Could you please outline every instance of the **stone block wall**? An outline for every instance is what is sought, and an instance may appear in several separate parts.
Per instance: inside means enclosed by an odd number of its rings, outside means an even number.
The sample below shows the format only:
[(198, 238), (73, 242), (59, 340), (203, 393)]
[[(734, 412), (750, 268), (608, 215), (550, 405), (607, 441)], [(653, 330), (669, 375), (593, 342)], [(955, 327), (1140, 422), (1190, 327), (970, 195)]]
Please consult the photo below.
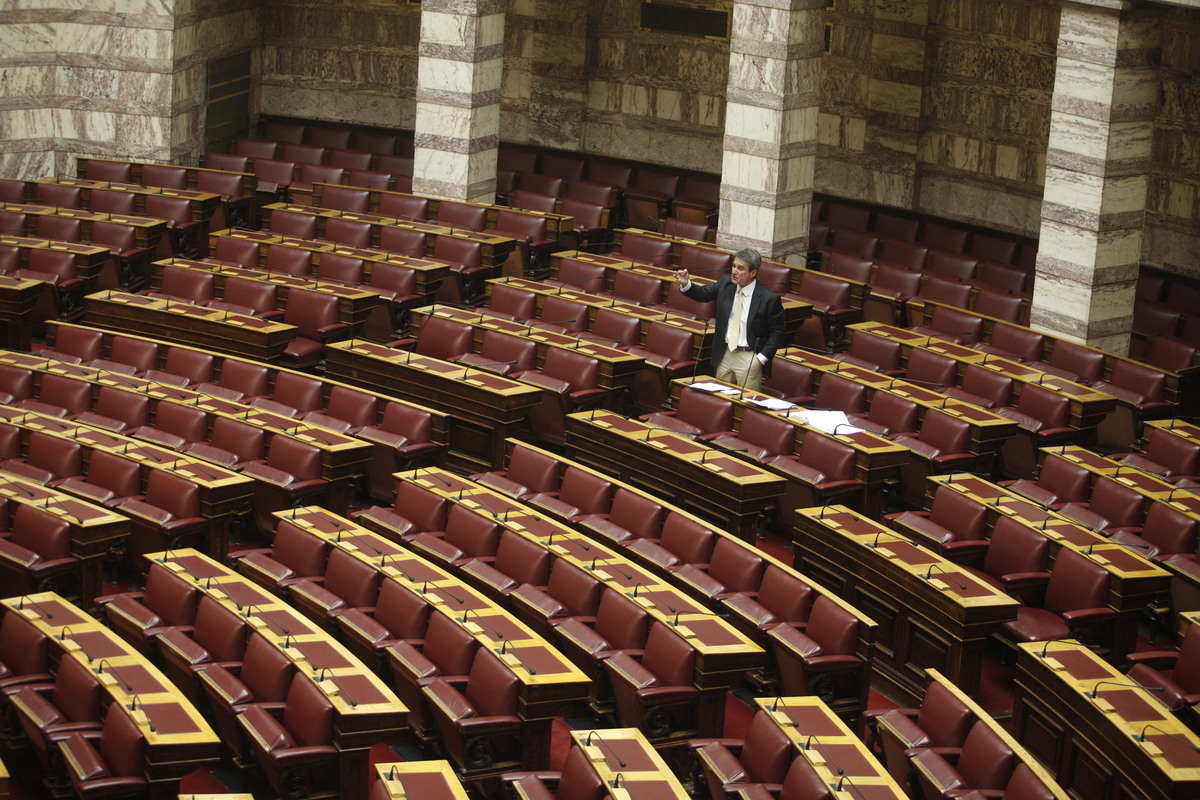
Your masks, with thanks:
[(1146, 227), (1142, 243), (1142, 263), (1160, 267), (1175, 272), (1200, 278), (1200, 10), (1171, 8), (1166, 11), (1163, 21), (1158, 114), (1155, 125), (1147, 192)]
[(261, 78), (259, 102), (261, 114), (412, 130), (414, 126), (421, 5), (375, 0), (268, 0), (262, 18)]

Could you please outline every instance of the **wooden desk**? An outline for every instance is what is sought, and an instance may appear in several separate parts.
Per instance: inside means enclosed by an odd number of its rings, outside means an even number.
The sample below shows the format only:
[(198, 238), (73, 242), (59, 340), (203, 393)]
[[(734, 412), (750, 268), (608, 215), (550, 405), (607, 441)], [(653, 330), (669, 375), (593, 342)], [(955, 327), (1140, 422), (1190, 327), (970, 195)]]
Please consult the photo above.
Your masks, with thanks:
[[(518, 680), (518, 712), (523, 722), (522, 735), (528, 766), (545, 769), (549, 762), (552, 720), (558, 716), (574, 713), (587, 694), (588, 677), (541, 637), (502, 608), (452, 573), (376, 533), (316, 507), (306, 507), (293, 511), (275, 513), (276, 518), (286, 519), (328, 543), (375, 567), (385, 578), (400, 583), (416, 594), (421, 594), (436, 611), (450, 617), (482, 645), (496, 652)], [(465, 499), (459, 502), (468, 505), (473, 501)]]
[(599, 363), (598, 386), (608, 391), (607, 406), (610, 410), (619, 411), (624, 407), (626, 394), (641, 371), (646, 368), (645, 359), (588, 339), (535, 328), (509, 320), (473, 312), (473, 310), (444, 305), (436, 305), (414, 310), (411, 314), (410, 336), (417, 336), (428, 317), (437, 317), (470, 325), (473, 329), (474, 348), (477, 353), (482, 346), (485, 330), (495, 330), (535, 341), (537, 345), (536, 363), (539, 370), (544, 364), (547, 351), (553, 348), (572, 350), (596, 359)]
[(916, 403), (920, 419), (930, 409), (939, 409), (967, 422), (970, 428), (969, 451), (976, 456), (987, 457), (997, 453), (1005, 440), (1015, 432), (1017, 423), (976, 405), (948, 397), (934, 388), (906, 381), (900, 378), (890, 378), (878, 372), (822, 354), (790, 346), (778, 352), (775, 356), (807, 367), (822, 375), (832, 372), (867, 387), (867, 398), (872, 398), (875, 392), (885, 391)]
[(371, 343), (359, 341), (330, 343), (326, 348), (326, 374), (350, 383), (386, 394), (394, 394), (413, 399), (450, 417), (449, 466), (469, 472), (500, 468), (503, 463), (505, 438), (516, 435), (524, 424), (530, 408), (541, 402), (542, 390), (531, 385), (507, 379), (485, 370), (464, 367)]
[(118, 288), (119, 280), (114, 254), (109, 248), (83, 243), (48, 239), (36, 237), (8, 235), (0, 234), (0, 245), (20, 247), (21, 253), (20, 257), (22, 266), (28, 265), (29, 250), (42, 249), (71, 253), (74, 259), (76, 276), (93, 284), (96, 289)]
[(931, 487), (945, 485), (987, 507), (986, 525), (989, 533), (998, 516), (1002, 514), (1049, 539), (1051, 557), (1056, 556), (1060, 548), (1069, 547), (1104, 568), (1109, 578), (1108, 605), (1118, 613), (1113, 639), (1115, 649), (1120, 657), (1134, 649), (1138, 619), (1146, 606), (1164, 603), (1170, 589), (1170, 574), (1132, 549), (1126, 548), (1070, 520), (1033, 503), (1019, 494), (1004, 489), (974, 475), (956, 474), (952, 475), (931, 476), (927, 479)]
[(133, 227), (135, 231), (135, 244), (137, 248), (154, 252), (167, 229), (166, 221), (148, 217), (118, 213), (94, 212), (88, 210), (27, 203), (0, 203), (0, 209), (13, 211), (33, 216), (53, 216), (77, 219), (81, 221), (81, 236), (86, 243), (91, 241), (92, 223), (99, 221), (108, 221)]
[(624, 481), (639, 485), (709, 520), (752, 543), (756, 537), (758, 516), (763, 509), (783, 494), (786, 480), (780, 475), (696, 442), (689, 438), (605, 411), (571, 413), (567, 418), (566, 441), (568, 457), (611, 474)]
[(1130, 680), (1077, 642), (1066, 640), (1046, 643), (1021, 644), (1016, 670), (1013, 717), (1010, 727), (1015, 737), (1040, 759), (1073, 796), (1084, 798), (1117, 797), (1141, 800), (1189, 800), (1200, 796), (1200, 738), (1171, 714), (1154, 693), (1131, 686)]
[(174, 573), (245, 619), (249, 635), (260, 635), (291, 660), (297, 671), (315, 684), (332, 704), (334, 715), (333, 745), (339, 750), (339, 774), (341, 797), (366, 797), (368, 751), (372, 745), (404, 728), (408, 710), (385, 684), (346, 649), (320, 628), (277, 598), (226, 567), (194, 550), (180, 549), (145, 556), (163, 564)]
[(45, 291), (50, 291), (49, 285), (39, 280), (29, 279), (0, 275), (0, 333), (2, 346), (17, 349), (29, 349), (32, 332), (35, 322), (35, 313), (38, 302)]
[(52, 658), (73, 658), (84, 662), (97, 673), (101, 691), (110, 699), (109, 714), (117, 707), (127, 711), (139, 728), (145, 741), (145, 776), (150, 783), (151, 796), (157, 798), (176, 797), (179, 779), (201, 766), (215, 764), (219, 757), (219, 739), (195, 708), (158, 669), (123, 640), (87, 614), (52, 592), (0, 600), (8, 613), (16, 613), (30, 622), (46, 636)]
[(129, 519), (125, 516), (67, 494), (18, 477), (6, 472), (0, 472), (0, 495), (12, 503), (34, 507), (68, 522), (70, 534), (70, 553), (80, 561), (80, 596), (90, 613), (95, 607), (94, 601), (101, 593), (103, 559), (111, 550), (118, 547), (129, 537)]
[[(868, 516), (877, 517), (883, 514), (885, 483), (898, 475), (900, 469), (910, 459), (910, 449), (867, 431), (837, 434), (828, 434), (808, 424), (790, 411), (777, 412), (764, 407), (764, 403), (779, 402), (764, 393), (744, 390), (734, 384), (706, 378), (705, 382), (720, 384), (737, 393), (721, 395), (732, 402), (735, 420), (739, 428), (746, 408), (750, 408), (787, 420), (795, 429), (793, 453), (798, 455), (804, 447), (804, 443), (809, 436), (828, 438), (853, 450), (855, 454), (854, 478), (864, 484), (863, 510)], [(673, 405), (677, 408), (682, 390), (696, 382), (695, 378), (673, 380), (671, 388)], [(791, 520), (785, 510), (784, 519)]]
[(85, 300), (84, 323), (122, 331), (135, 330), (152, 338), (196, 346), (266, 362), (276, 361), (297, 334), (295, 326), (215, 309), (120, 292), (107, 291), (90, 295)]
[(835, 590), (838, 595), (880, 622), (874, 660), (875, 686), (883, 685), (887, 694), (905, 706), (917, 707), (925, 689), (927, 668), (935, 668), (970, 695), (978, 694), (985, 644), (1002, 623), (1016, 619), (1017, 601), (942, 557), (902, 538), (880, 524), (841, 506), (800, 509), (794, 539), (796, 568)]
[[(374, 764), (376, 779), (383, 784), (387, 797), (396, 800), (468, 800), (468, 795), (448, 761), (387, 762)], [(248, 796), (246, 800), (254, 800)]]
[(1095, 428), (1116, 406), (1116, 397), (1051, 373), (1047, 373), (1016, 361), (1005, 359), (931, 336), (925, 335), (877, 322), (865, 322), (847, 326), (857, 335), (872, 335), (901, 343), (902, 359), (905, 364), (913, 347), (921, 347), (958, 361), (958, 373), (960, 380), (967, 364), (974, 364), (1012, 379), (1015, 404), (1024, 385), (1034, 382), (1070, 399), (1070, 424), (1079, 429)]
[(895, 781), (880, 762), (851, 729), (818, 698), (810, 697), (755, 698), (754, 704), (775, 722), (791, 741), (797, 754), (804, 757), (823, 782), (833, 790), (832, 798), (858, 798), (862, 800), (903, 800), (909, 796)]
[[(690, 796), (661, 756), (638, 729), (630, 728), (595, 730), (575, 730), (570, 733), (572, 747), (582, 749), (597, 778), (608, 788), (608, 796), (614, 800), (665, 800), (669, 798), (685, 800)], [(524, 798), (518, 784), (514, 784), (519, 798)]]
[(150, 278), (151, 287), (157, 290), (161, 285), (163, 269), (168, 266), (213, 275), (217, 298), (223, 297), (227, 278), (233, 277), (274, 285), (277, 289), (277, 304), (280, 309), (285, 308), (289, 292), (294, 288), (335, 296), (338, 300), (339, 320), (360, 332), (370, 324), (374, 330), (391, 333), (392, 329), (385, 300), (367, 285), (352, 286), (313, 278), (309, 279), (282, 273), (248, 269), (235, 265), (207, 263), (184, 258), (172, 258), (152, 262)]
[(58, 176), (39, 179), (37, 183), (79, 187), (81, 191), (81, 199), (84, 208), (91, 209), (91, 192), (96, 189), (126, 192), (134, 196), (135, 213), (145, 215), (146, 197), (154, 195), (186, 199), (191, 202), (191, 220), (202, 225), (205, 232), (214, 214), (221, 204), (222, 200), (220, 195), (194, 189), (150, 186), (134, 183), (130, 184), (106, 181), (94, 181), (81, 177)]

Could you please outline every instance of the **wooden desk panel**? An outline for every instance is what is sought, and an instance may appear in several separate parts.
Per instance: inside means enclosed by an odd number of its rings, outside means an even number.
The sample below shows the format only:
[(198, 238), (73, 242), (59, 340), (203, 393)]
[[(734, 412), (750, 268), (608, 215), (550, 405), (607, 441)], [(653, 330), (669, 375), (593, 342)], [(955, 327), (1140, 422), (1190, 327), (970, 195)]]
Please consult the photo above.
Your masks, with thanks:
[(1141, 800), (1182, 800), (1200, 797), (1200, 738), (1183, 724), (1150, 692), (1131, 686), (1129, 679), (1073, 640), (1019, 645), (1011, 730), (1075, 797), (1117, 797)]
[(882, 525), (841, 506), (800, 509), (795, 537), (795, 567), (833, 588), (842, 598), (880, 622), (874, 660), (875, 677), (905, 706), (918, 706), (926, 685), (926, 669), (935, 668), (970, 695), (978, 692), (985, 642), (1003, 622), (1014, 620), (1019, 603), (951, 562), (898, 536)]

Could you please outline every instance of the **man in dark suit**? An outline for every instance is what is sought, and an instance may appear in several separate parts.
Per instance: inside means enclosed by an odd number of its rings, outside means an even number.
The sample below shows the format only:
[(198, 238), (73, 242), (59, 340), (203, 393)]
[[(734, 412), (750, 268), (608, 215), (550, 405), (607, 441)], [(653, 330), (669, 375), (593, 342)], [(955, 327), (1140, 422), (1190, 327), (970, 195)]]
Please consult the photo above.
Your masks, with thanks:
[(761, 255), (755, 249), (743, 249), (734, 256), (731, 273), (720, 277), (716, 283), (702, 286), (692, 283), (687, 270), (679, 270), (674, 273), (684, 295), (699, 302), (716, 301), (716, 323), (712, 352), (712, 364), (716, 378), (755, 391), (760, 390), (763, 377), (770, 374), (771, 359), (785, 339), (785, 319), (780, 295), (757, 282), (756, 278), (761, 264)]

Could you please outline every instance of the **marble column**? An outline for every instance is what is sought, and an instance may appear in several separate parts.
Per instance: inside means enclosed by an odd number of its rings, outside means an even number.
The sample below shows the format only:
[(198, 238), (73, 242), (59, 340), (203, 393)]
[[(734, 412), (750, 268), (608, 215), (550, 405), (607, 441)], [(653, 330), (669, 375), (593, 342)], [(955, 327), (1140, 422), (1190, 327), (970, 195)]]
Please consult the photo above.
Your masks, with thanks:
[(1149, 5), (1100, 1), (1092, 2), (1064, 2), (1062, 7), (1040, 229), (1040, 240), (1031, 324), (1084, 343), (1122, 353), (1127, 352), (1132, 320), (1134, 290), (1139, 268), (1155, 116), (1158, 102), (1158, 66), (1160, 50), (1160, 11)]
[(477, 202), (494, 202), (503, 61), (505, 0), (426, 0), (422, 3), (421, 40), (419, 54), (413, 192), (439, 198)]
[(807, 247), (815, 161), (823, 36), (824, 0), (738, 0), (734, 3), (730, 47), (718, 244), (727, 248), (756, 247), (764, 256), (800, 262)]

